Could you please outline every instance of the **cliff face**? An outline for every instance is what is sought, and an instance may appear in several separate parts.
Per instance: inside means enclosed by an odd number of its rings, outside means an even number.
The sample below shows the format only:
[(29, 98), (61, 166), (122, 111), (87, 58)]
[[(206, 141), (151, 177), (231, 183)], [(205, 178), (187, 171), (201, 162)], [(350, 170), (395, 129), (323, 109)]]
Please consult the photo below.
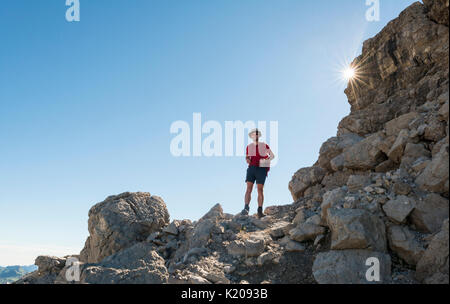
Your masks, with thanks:
[[(170, 222), (166, 206), (161, 198), (145, 193), (127, 193), (110, 197), (93, 207), (89, 213), (89, 237), (80, 255), (74, 256), (81, 260), (81, 283), (369, 283), (366, 277), (367, 261), (379, 261), (381, 283), (448, 283), (448, 236), (449, 232), (448, 119), (449, 103), (448, 0), (428, 0), (411, 5), (377, 35), (364, 43), (362, 54), (352, 63), (357, 75), (345, 91), (352, 108), (350, 115), (339, 123), (337, 135), (323, 144), (316, 164), (295, 173), (289, 185), (294, 201), (292, 205), (267, 207), (264, 219), (224, 213), (220, 205), (215, 205), (200, 221), (176, 220)], [(36, 260), (39, 270), (23, 278), (19, 283), (66, 283), (65, 276), (68, 258), (40, 257)]]

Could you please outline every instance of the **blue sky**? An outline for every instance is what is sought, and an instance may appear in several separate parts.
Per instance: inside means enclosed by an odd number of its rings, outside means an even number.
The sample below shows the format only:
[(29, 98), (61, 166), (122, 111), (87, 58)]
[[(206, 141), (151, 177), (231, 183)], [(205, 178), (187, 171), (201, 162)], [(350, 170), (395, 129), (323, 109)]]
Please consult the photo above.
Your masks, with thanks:
[[(316, 1), (288, 0), (190, 0), (186, 1), (138, 0), (81, 0), (81, 21), (70, 23), (65, 20), (65, 0), (3, 0), (0, 9), (0, 265), (31, 264), (37, 254), (76, 254), (82, 247), (87, 236), (87, 215), (90, 207), (110, 195), (128, 191), (145, 191), (163, 197), (173, 219), (198, 219), (216, 203), (221, 203), (227, 213), (237, 213), (242, 209), (246, 163), (239, 157), (205, 158), (174, 158), (170, 152), (170, 125), (179, 119), (192, 123), (192, 113), (201, 113), (204, 121), (279, 121), (278, 164), (271, 172), (266, 186), (266, 205), (288, 204), (292, 201), (287, 185), (293, 173), (301, 167), (311, 166), (317, 159), (321, 143), (336, 134), (337, 123), (350, 111), (343, 90), (346, 84), (338, 79), (344, 61), (350, 61), (360, 53), (362, 41), (373, 36), (414, 0), (381, 0), (381, 21), (368, 23), (365, 18), (367, 7), (364, 0)], [(255, 195), (251, 207), (256, 210)]]

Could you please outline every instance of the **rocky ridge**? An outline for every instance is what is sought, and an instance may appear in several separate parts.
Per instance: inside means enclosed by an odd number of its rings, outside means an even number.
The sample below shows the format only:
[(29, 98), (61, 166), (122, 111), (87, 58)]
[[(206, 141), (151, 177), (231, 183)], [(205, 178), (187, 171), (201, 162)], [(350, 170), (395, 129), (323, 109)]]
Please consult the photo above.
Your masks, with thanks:
[[(198, 221), (182, 220), (169, 221), (169, 214), (163, 199), (146, 193), (125, 193), (110, 197), (92, 207), (89, 213), (89, 238), (80, 254), (73, 256), (80, 260), (81, 283), (191, 283), (195, 284), (250, 283), (366, 283), (367, 259), (377, 258), (380, 264), (380, 283), (449, 283), (448, 245), (449, 231), (449, 146), (448, 127), (449, 103), (448, 0), (426, 0), (411, 5), (377, 35), (364, 43), (362, 53), (352, 64), (359, 78), (351, 81), (346, 91), (352, 112), (339, 123), (337, 135), (323, 143), (317, 163), (296, 172), (288, 185), (294, 201), (291, 205), (267, 207), (265, 218), (226, 214), (218, 204)], [(21, 279), (18, 283), (65, 283), (66, 262), (69, 257), (38, 257), (35, 262), (39, 269)]]

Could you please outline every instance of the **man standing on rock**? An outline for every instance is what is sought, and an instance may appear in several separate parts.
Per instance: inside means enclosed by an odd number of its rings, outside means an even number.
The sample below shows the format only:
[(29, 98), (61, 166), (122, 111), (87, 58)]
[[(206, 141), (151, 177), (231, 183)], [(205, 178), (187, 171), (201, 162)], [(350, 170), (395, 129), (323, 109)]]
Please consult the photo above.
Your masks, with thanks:
[(268, 145), (263, 142), (258, 142), (262, 134), (258, 129), (254, 129), (249, 133), (249, 137), (253, 139), (253, 143), (247, 146), (246, 151), (246, 160), (249, 166), (247, 170), (246, 180), (247, 188), (245, 195), (245, 206), (241, 213), (243, 215), (248, 215), (252, 192), (254, 184), (256, 181), (258, 194), (258, 217), (260, 218), (264, 217), (263, 210), (264, 197), (263, 188), (270, 169), (270, 161), (274, 159), (275, 156)]

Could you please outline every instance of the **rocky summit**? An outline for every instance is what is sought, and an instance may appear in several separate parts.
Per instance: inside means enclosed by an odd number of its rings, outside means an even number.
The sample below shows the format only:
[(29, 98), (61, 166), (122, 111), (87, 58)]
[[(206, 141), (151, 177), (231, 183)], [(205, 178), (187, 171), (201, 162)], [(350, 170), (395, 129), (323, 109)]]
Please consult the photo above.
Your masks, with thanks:
[(296, 171), (288, 185), (294, 204), (266, 207), (264, 218), (226, 214), (218, 204), (196, 222), (188, 220), (171, 220), (163, 199), (146, 193), (125, 193), (107, 198), (89, 211), (89, 236), (80, 254), (61, 258), (46, 256), (36, 258), (38, 270), (22, 278), (18, 283), (67, 283), (66, 272), (70, 266), (69, 259), (75, 257), (80, 261), (80, 283), (183, 283), (206, 284), (241, 283), (305, 283), (309, 284), (374, 283), (404, 284), (417, 283), (449, 283), (449, 138), (448, 133), (449, 103), (449, 33), (448, 0), (423, 0), (407, 8), (378, 34), (364, 43), (361, 55), (351, 63), (357, 75), (345, 90), (352, 112), (340, 122), (336, 136), (323, 143), (316, 165)]

